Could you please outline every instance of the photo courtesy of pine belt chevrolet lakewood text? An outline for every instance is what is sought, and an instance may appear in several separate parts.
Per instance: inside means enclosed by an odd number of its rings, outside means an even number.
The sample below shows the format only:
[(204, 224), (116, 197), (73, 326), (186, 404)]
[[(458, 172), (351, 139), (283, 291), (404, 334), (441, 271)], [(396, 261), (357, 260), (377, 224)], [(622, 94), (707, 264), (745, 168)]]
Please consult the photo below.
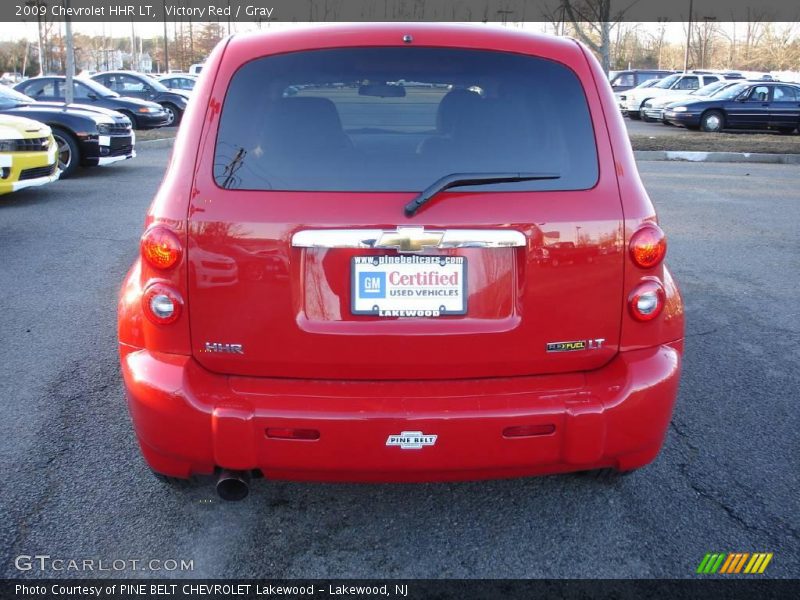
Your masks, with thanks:
[(575, 41), (478, 25), (418, 24), (351, 24), (236, 35), (221, 42), (205, 63), (183, 118), (168, 170), (148, 212), (139, 255), (124, 281), (119, 304), (119, 351), (129, 408), (144, 459), (165, 482), (212, 474), (223, 499), (243, 499), (253, 478), (329, 481), (437, 481), (510, 477), (576, 471), (627, 472), (651, 463), (660, 452), (678, 391), (684, 335), (683, 307), (678, 288), (665, 264), (666, 239), (637, 171), (626, 130), (607, 79), (591, 52)]

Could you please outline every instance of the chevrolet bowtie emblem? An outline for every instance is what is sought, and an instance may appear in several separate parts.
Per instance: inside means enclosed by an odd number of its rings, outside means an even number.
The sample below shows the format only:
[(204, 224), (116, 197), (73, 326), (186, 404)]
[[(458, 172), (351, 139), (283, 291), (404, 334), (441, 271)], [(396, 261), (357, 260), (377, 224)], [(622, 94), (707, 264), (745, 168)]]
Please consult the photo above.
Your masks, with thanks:
[(374, 248), (393, 248), (401, 252), (421, 252), (427, 248), (434, 248), (438, 246), (443, 238), (445, 232), (439, 231), (427, 231), (420, 227), (399, 227), (394, 231), (384, 231), (374, 244)]

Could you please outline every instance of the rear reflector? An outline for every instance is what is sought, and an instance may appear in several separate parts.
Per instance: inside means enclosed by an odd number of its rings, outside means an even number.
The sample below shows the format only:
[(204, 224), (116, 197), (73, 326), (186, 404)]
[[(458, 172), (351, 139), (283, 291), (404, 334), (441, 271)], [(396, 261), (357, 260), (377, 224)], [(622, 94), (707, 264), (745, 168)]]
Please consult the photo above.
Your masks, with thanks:
[(503, 436), (507, 438), (530, 437), (546, 435), (552, 434), (555, 430), (555, 424), (540, 424), (538, 425), (527, 425), (507, 427), (503, 431)]
[(321, 437), (318, 430), (310, 429), (277, 428), (266, 428), (266, 434), (267, 438), (297, 440), (317, 440)]
[(629, 306), (631, 314), (636, 320), (643, 321), (649, 321), (656, 318), (660, 314), (663, 309), (665, 301), (665, 293), (661, 284), (652, 278), (639, 284), (630, 295), (629, 300)]
[(635, 232), (631, 238), (630, 245), (630, 250), (631, 256), (635, 264), (642, 268), (652, 268), (659, 264), (663, 259), (666, 253), (666, 238), (664, 232), (656, 225), (651, 223), (647, 223)]
[(162, 226), (153, 226), (146, 231), (142, 236), (140, 245), (142, 256), (150, 266), (163, 270), (168, 269), (174, 266), (179, 262), (182, 255), (182, 246), (177, 236), (170, 230)]
[(164, 284), (157, 283), (148, 287), (145, 291), (142, 297), (142, 302), (145, 315), (152, 322), (158, 325), (167, 325), (176, 321), (180, 316), (183, 305), (183, 300), (180, 294), (176, 290), (169, 286)]

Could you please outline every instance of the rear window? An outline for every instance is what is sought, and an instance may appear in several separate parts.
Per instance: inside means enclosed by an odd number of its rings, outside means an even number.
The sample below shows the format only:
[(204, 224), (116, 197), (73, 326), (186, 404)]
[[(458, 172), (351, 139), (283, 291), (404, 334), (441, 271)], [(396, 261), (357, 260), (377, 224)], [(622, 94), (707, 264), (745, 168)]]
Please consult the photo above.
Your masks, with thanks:
[(485, 185), (463, 191), (509, 190), (575, 190), (592, 188), (599, 177), (596, 145), (587, 102), (580, 82), (572, 71), (559, 63), (539, 58), (501, 52), (458, 49), (395, 47), (317, 50), (264, 57), (245, 64), (235, 73), (226, 95), (215, 149), (214, 176), (218, 185), (229, 189), (332, 191), (420, 191), (444, 175), (455, 173), (542, 172), (561, 174), (557, 180)]

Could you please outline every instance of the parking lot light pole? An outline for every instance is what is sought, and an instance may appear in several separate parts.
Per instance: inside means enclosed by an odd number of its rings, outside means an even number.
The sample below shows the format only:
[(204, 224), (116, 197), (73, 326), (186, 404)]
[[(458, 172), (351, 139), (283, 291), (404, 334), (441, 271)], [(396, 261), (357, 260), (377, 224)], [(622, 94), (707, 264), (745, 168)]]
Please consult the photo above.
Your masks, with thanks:
[(691, 37), (692, 18), (693, 6), (693, 0), (689, 0), (689, 12), (687, 28), (687, 38), (686, 42), (685, 53), (684, 66), (683, 71), (688, 72)]
[(169, 45), (166, 14), (165, 1), (167, 0), (162, 0), (163, 33), (164, 47), (164, 72), (169, 74), (169, 56), (168, 43)]
[(74, 99), (73, 79), (75, 74), (74, 47), (71, 23), (71, 19), (69, 15), (69, 10), (70, 0), (63, 0), (63, 5), (65, 9), (65, 17), (66, 55), (66, 78), (65, 101), (67, 105), (72, 103)]

